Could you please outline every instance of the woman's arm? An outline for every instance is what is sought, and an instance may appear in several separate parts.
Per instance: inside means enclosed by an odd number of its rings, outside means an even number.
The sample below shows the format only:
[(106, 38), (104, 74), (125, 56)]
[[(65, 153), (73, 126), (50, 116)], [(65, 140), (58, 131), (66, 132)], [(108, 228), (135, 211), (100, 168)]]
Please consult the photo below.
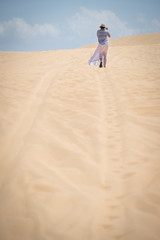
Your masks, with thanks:
[(109, 39), (111, 36), (109, 32), (108, 35)]

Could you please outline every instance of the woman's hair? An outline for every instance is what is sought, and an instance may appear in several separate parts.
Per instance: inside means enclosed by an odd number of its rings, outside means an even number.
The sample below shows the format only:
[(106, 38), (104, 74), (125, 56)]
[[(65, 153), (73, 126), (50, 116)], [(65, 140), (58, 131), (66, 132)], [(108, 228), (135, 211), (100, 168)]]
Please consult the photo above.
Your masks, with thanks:
[(101, 30), (105, 30), (103, 29), (108, 30), (108, 27), (100, 27)]

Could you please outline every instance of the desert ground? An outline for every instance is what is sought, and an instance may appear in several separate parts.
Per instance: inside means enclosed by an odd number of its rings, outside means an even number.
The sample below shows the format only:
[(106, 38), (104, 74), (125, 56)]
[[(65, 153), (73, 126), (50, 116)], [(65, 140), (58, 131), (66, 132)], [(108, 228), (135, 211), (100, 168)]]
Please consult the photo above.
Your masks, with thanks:
[(97, 44), (92, 44), (78, 49), (34, 52), (0, 52), (0, 161), (0, 240), (160, 240), (160, 234), (160, 33), (155, 34), (145, 34), (110, 40), (107, 68), (90, 67), (87, 62), (94, 52)]

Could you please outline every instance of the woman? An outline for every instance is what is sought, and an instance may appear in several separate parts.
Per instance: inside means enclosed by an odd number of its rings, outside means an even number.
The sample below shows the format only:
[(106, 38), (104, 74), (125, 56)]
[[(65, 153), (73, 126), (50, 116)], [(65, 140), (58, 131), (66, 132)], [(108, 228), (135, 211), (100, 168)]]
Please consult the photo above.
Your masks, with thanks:
[(108, 36), (109, 38), (111, 37), (109, 31), (108, 33), (108, 28), (106, 28), (105, 24), (101, 24), (100, 28), (101, 29), (97, 31), (97, 36), (99, 44), (96, 50), (95, 51), (95, 52), (88, 62), (90, 66), (91, 65), (99, 65), (100, 69), (102, 67), (106, 67), (107, 56), (108, 46)]

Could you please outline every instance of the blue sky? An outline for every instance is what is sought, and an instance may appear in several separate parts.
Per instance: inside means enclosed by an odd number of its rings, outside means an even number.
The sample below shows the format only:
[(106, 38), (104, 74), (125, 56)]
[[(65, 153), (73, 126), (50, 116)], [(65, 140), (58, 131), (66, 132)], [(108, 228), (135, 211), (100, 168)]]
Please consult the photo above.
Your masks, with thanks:
[(139, 34), (160, 32), (160, 0), (102, 0), (98, 1), (92, 0), (0, 0), (0, 51), (41, 51), (61, 49), (71, 49), (97, 42), (96, 31), (101, 23), (105, 23), (108, 27), (112, 37), (115, 38), (132, 35)]

